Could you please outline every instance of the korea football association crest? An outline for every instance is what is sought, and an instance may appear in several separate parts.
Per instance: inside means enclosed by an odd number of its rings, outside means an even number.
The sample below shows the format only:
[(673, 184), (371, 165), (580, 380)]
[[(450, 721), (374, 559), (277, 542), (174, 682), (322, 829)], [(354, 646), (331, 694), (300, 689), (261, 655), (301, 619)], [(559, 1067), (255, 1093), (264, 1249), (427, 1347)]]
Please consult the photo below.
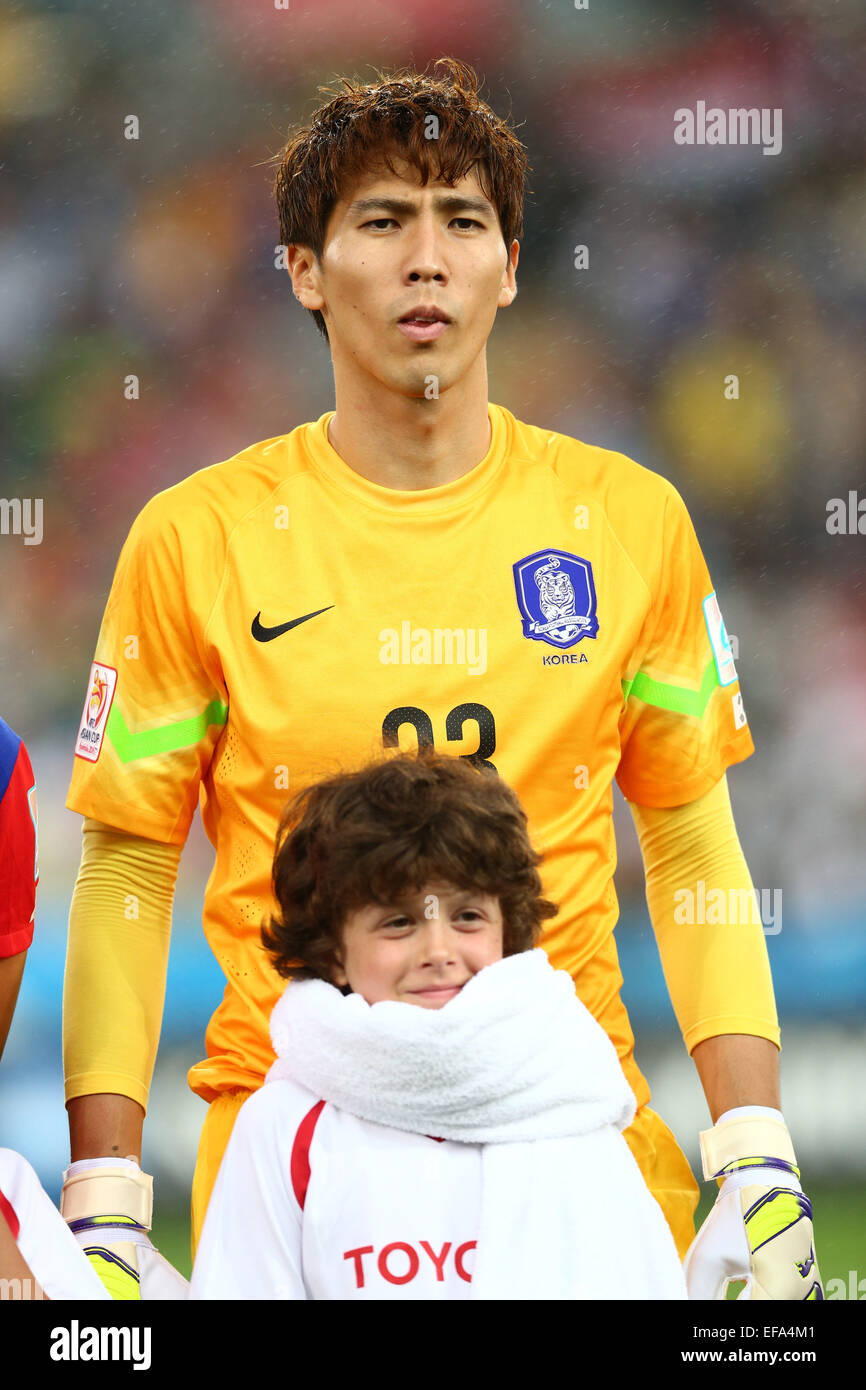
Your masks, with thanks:
[(562, 649), (571, 647), (586, 637), (596, 638), (598, 630), (596, 611), (596, 594), (591, 564), (588, 560), (561, 550), (549, 549), (536, 552), (516, 562), (513, 569), (517, 600), (522, 619), (524, 636)]

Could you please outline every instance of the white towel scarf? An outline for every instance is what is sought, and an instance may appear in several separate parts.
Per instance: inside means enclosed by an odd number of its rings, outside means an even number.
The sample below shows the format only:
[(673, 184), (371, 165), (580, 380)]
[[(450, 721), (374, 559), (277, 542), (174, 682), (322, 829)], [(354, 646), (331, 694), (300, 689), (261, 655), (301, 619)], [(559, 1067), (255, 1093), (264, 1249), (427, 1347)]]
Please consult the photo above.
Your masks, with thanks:
[(266, 1080), (290, 1078), (331, 1104), (369, 1122), (438, 1138), (483, 1145), (481, 1207), (471, 1296), (476, 1299), (684, 1298), (683, 1275), (669, 1229), (620, 1133), (634, 1118), (635, 1101), (610, 1040), (577, 997), (569, 974), (552, 968), (544, 952), (538, 949), (505, 958), (476, 973), (453, 1000), (437, 1010), (390, 1000), (373, 1004), (319, 980), (291, 982), (272, 1013), (271, 1034), (277, 1058)]

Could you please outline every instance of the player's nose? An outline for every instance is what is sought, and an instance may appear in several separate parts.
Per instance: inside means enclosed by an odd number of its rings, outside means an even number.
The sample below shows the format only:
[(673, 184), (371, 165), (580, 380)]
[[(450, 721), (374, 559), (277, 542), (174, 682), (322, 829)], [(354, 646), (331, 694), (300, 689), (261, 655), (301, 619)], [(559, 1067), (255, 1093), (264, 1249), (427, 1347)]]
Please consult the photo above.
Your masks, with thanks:
[(434, 964), (447, 963), (455, 958), (455, 948), (454, 935), (449, 919), (437, 916), (427, 921), (419, 943), (424, 960)]
[(417, 218), (412, 227), (406, 261), (406, 276), (409, 283), (428, 281), (443, 283), (447, 277), (445, 266), (441, 232), (433, 215), (422, 215)]

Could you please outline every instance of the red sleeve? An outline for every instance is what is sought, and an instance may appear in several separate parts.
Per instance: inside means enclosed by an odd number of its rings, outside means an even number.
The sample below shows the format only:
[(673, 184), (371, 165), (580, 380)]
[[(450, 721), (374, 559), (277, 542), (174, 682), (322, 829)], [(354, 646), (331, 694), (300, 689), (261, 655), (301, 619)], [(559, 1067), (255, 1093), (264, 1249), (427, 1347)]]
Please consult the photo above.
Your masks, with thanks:
[(10, 739), (16, 739), (4, 723), (0, 740), (0, 958), (10, 957), (27, 950), (32, 943), (38, 874), (37, 859), (37, 817), (35, 780), (26, 747), (21, 740), (17, 740), (17, 751)]
[(0, 1213), (5, 1219), (10, 1229), (13, 1239), (17, 1241), (20, 1229), (20, 1223), (17, 1214), (9, 1201), (0, 1188)]

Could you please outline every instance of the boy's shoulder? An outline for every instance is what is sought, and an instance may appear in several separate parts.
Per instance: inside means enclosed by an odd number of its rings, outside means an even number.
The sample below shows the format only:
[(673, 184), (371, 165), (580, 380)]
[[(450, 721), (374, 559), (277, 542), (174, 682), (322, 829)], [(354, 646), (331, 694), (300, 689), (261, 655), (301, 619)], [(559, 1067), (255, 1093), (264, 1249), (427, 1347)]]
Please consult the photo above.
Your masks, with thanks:
[(267, 1081), (244, 1102), (238, 1114), (236, 1123), (243, 1120), (244, 1130), (260, 1132), (266, 1129), (283, 1139), (293, 1136), (308, 1117), (312, 1118), (312, 1112), (324, 1106), (322, 1099), (292, 1079), (275, 1078)]

